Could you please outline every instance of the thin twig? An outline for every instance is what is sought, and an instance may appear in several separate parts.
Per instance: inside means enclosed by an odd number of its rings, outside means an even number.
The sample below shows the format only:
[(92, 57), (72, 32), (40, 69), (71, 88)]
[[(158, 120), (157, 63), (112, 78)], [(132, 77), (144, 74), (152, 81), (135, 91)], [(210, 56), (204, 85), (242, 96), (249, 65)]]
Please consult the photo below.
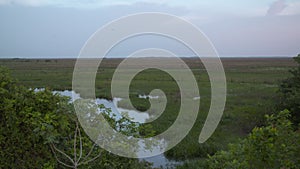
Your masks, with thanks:
[(89, 152), (84, 158), (84, 160), (88, 158), (91, 154), (97, 144), (95, 143), (101, 139), (98, 138), (92, 146)]
[(94, 149), (94, 148), (96, 145), (96, 143), (94, 143), (89, 152), (84, 158), (83, 160), (86, 160), (91, 154)]
[(95, 160), (101, 156), (103, 154), (99, 153), (98, 155), (91, 159), (83, 162), (82, 164), (86, 164)]
[(78, 131), (79, 136), (80, 146), (80, 153), (77, 163), (79, 163), (79, 162), (82, 157), (82, 150), (83, 152), (82, 143), (82, 139), (80, 129), (80, 127)]
[(56, 149), (54, 145), (52, 144), (50, 144), (51, 151), (52, 151), (57, 161), (61, 164), (65, 166), (70, 168), (74, 168), (74, 167), (63, 162), (59, 160), (56, 153), (54, 149)]
[(74, 161), (76, 164), (77, 158), (77, 156), (76, 158), (77, 154), (76, 150), (77, 136), (78, 124), (76, 121), (76, 126), (74, 136)]
[(54, 144), (52, 144), (53, 148), (60, 153), (70, 160), (73, 164), (74, 163), (73, 159), (70, 159), (72, 158), (65, 153), (57, 148), (56, 147)]

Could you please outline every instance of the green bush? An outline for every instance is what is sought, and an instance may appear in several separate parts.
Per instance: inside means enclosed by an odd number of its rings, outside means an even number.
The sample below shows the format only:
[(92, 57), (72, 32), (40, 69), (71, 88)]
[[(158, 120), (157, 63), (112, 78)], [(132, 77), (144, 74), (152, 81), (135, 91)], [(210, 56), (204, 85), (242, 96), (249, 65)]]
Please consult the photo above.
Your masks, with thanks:
[(291, 118), (295, 125), (299, 124), (300, 122), (300, 54), (296, 57), (294, 57), (295, 62), (298, 63), (298, 67), (294, 69), (290, 70), (291, 76), (283, 81), (280, 86), (281, 99), (280, 100), (279, 108), (283, 108), (282, 107), (289, 109), (287, 110), (290, 110), (292, 116)]
[(289, 111), (286, 110), (274, 115), (267, 116), (268, 125), (264, 127), (254, 128), (249, 136), (245, 139), (240, 141), (239, 143), (230, 145), (228, 151), (221, 151), (217, 153), (209, 158), (208, 163), (209, 168), (217, 169), (221, 169), (228, 168), (228, 169), (237, 168), (245, 169), (264, 168), (268, 169), (270, 168), (275, 169), (286, 168), (295, 169), (300, 168), (300, 136), (299, 131), (295, 131), (293, 130), (291, 121), (289, 119), (290, 115)]
[[(67, 156), (78, 160), (81, 155), (80, 150), (78, 152), (78, 146), (82, 151), (82, 164), (79, 168), (95, 168), (99, 169), (124, 168), (150, 168), (150, 164), (145, 162), (140, 162), (136, 159), (130, 159), (114, 155), (102, 149), (94, 144), (84, 133), (78, 122), (74, 112), (73, 105), (69, 103), (69, 98), (63, 97), (46, 89), (42, 91), (36, 92), (18, 85), (10, 76), (7, 69), (0, 67), (0, 143), (1, 147), (0, 156), (0, 168), (31, 168), (29, 169), (40, 168), (50, 169), (57, 168), (67, 168), (72, 166), (72, 160), (68, 159)], [(124, 122), (124, 119), (117, 121), (110, 119), (111, 124), (114, 125)], [(139, 131), (136, 127), (123, 132)], [(92, 148), (89, 158), (84, 159)], [(151, 128), (143, 128), (143, 131), (150, 130)], [(73, 135), (77, 133), (77, 140)], [(73, 147), (76, 142), (76, 148)], [(74, 156), (75, 151), (78, 153)]]
[(33, 90), (29, 90), (17, 85), (13, 79), (11, 79), (6, 69), (0, 68), (0, 122), (0, 143), (1, 147), (0, 158), (0, 168), (42, 168), (42, 166), (54, 166), (56, 163), (52, 156), (49, 146), (44, 144), (48, 141), (43, 138), (53, 138), (65, 131), (67, 123), (66, 124), (67, 118), (63, 115), (65, 111), (62, 105), (58, 104), (63, 102), (61, 97), (55, 96), (49, 91), (35, 93)]

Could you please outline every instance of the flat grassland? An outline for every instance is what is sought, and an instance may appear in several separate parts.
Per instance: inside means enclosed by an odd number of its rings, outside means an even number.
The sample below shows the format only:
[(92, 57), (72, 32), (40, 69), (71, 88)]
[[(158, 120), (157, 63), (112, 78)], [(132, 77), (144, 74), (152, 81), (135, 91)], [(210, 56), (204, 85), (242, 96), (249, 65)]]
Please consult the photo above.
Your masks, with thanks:
[[(206, 71), (200, 60), (195, 58), (183, 58), (192, 71), (198, 83), (201, 99), (198, 117), (194, 126), (185, 139), (175, 147), (166, 153), (168, 157), (176, 159), (201, 158), (206, 157), (207, 154), (213, 154), (216, 150), (225, 149), (228, 143), (232, 143), (236, 141), (250, 132), (252, 128), (264, 124), (263, 116), (274, 111), (276, 101), (278, 96), (277, 90), (281, 80), (290, 76), (288, 70), (296, 66), (292, 58), (222, 58), (223, 65), (225, 70), (227, 82), (227, 101), (222, 121), (214, 134), (205, 144), (198, 144), (198, 138), (210, 106), (210, 82)], [(76, 61), (75, 59), (0, 59), (0, 66), (4, 66), (9, 68), (13, 77), (17, 79), (19, 83), (29, 88), (49, 88), (53, 90), (71, 90), (73, 69)], [(176, 118), (180, 107), (180, 91), (177, 84), (172, 77), (165, 72), (155, 69), (148, 69), (139, 73), (132, 81), (130, 87), (130, 98), (136, 108), (140, 110), (147, 110), (150, 105), (148, 100), (138, 98), (138, 94), (148, 94), (154, 89), (158, 88), (164, 91), (168, 99), (168, 103), (165, 112), (158, 119), (151, 123), (157, 134), (162, 132), (172, 125)], [(112, 76), (116, 68), (123, 59), (104, 59), (98, 69), (95, 87), (97, 97), (111, 99), (110, 88)]]

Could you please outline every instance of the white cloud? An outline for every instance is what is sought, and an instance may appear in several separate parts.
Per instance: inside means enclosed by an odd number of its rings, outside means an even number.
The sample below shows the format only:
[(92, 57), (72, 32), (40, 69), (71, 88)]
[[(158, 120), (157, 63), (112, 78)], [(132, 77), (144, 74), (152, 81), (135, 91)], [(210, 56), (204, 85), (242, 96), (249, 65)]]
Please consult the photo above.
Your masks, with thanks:
[(293, 3), (289, 3), (285, 9), (279, 14), (283, 15), (299, 15), (300, 13), (300, 2), (291, 2)]
[(268, 10), (267, 12), (268, 13), (266, 14), (271, 16), (280, 14), (287, 6), (286, 1), (284, 0), (278, 0), (273, 3), (272, 4)]

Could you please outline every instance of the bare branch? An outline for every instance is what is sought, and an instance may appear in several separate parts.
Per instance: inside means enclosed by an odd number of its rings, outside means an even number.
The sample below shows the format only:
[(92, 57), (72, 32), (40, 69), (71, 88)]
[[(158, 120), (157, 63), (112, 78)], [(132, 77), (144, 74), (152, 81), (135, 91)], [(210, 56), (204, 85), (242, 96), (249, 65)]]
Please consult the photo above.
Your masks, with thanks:
[(82, 150), (83, 152), (82, 143), (82, 139), (81, 135), (80, 128), (78, 130), (79, 138), (80, 144), (79, 142), (80, 146), (80, 153), (77, 163), (79, 163), (79, 162), (82, 157)]
[[(55, 146), (54, 144), (50, 144), (50, 146), (51, 150), (55, 157), (58, 162), (63, 165), (70, 168), (74, 168), (74, 167), (65, 163), (58, 159), (57, 155), (55, 151), (55, 150), (59, 152), (63, 154), (68, 157), (68, 156), (59, 150), (59, 151), (58, 150)], [(73, 163), (72, 159), (69, 158), (71, 161)]]
[(80, 164), (78, 166), (82, 164), (86, 164), (91, 162), (95, 160), (101, 156), (103, 154), (99, 153), (98, 155), (91, 159), (83, 162)]
[(77, 154), (76, 150), (77, 138), (78, 124), (78, 122), (76, 122), (76, 126), (74, 136), (74, 161), (76, 164), (77, 158), (77, 156), (76, 158)]
[(88, 154), (85, 156), (83, 160), (86, 160), (91, 154), (94, 149), (94, 148), (96, 145), (96, 143), (94, 143)]
[(72, 158), (65, 153), (57, 148), (56, 147), (54, 144), (51, 144), (56, 151), (57, 151), (63, 155), (67, 158), (73, 163), (74, 163), (73, 159), (70, 159)]
[[(52, 143), (50, 145), (52, 151), (55, 156), (56, 160), (61, 164), (67, 167), (76, 169), (79, 166), (83, 164), (87, 164), (95, 160), (101, 156), (102, 154), (101, 152), (93, 158), (89, 159), (89, 158), (94, 150), (95, 150), (96, 143), (93, 144), (88, 154), (82, 159), (83, 152), (83, 148), (82, 137), (79, 125), (77, 121), (76, 122), (76, 126), (74, 136), (74, 141), (73, 145), (74, 153), (74, 159), (73, 159), (61, 150), (59, 149)], [(67, 164), (58, 159), (56, 152), (56, 151), (60, 153), (68, 159), (70, 160), (73, 165), (73, 166)], [(79, 137), (79, 141), (80, 147), (78, 160), (77, 157), (77, 137)], [(98, 139), (99, 141), (99, 138)], [(83, 162), (80, 162), (81, 161)]]
[[(86, 164), (95, 160), (101, 156), (102, 154), (100, 151), (99, 154), (93, 158), (89, 160), (87, 160), (90, 156), (92, 153), (94, 149), (97, 144), (95, 143), (94, 143), (89, 152), (84, 158), (82, 162), (78, 164), (78, 166), (84, 164)], [(99, 138), (98, 139), (99, 141)]]

